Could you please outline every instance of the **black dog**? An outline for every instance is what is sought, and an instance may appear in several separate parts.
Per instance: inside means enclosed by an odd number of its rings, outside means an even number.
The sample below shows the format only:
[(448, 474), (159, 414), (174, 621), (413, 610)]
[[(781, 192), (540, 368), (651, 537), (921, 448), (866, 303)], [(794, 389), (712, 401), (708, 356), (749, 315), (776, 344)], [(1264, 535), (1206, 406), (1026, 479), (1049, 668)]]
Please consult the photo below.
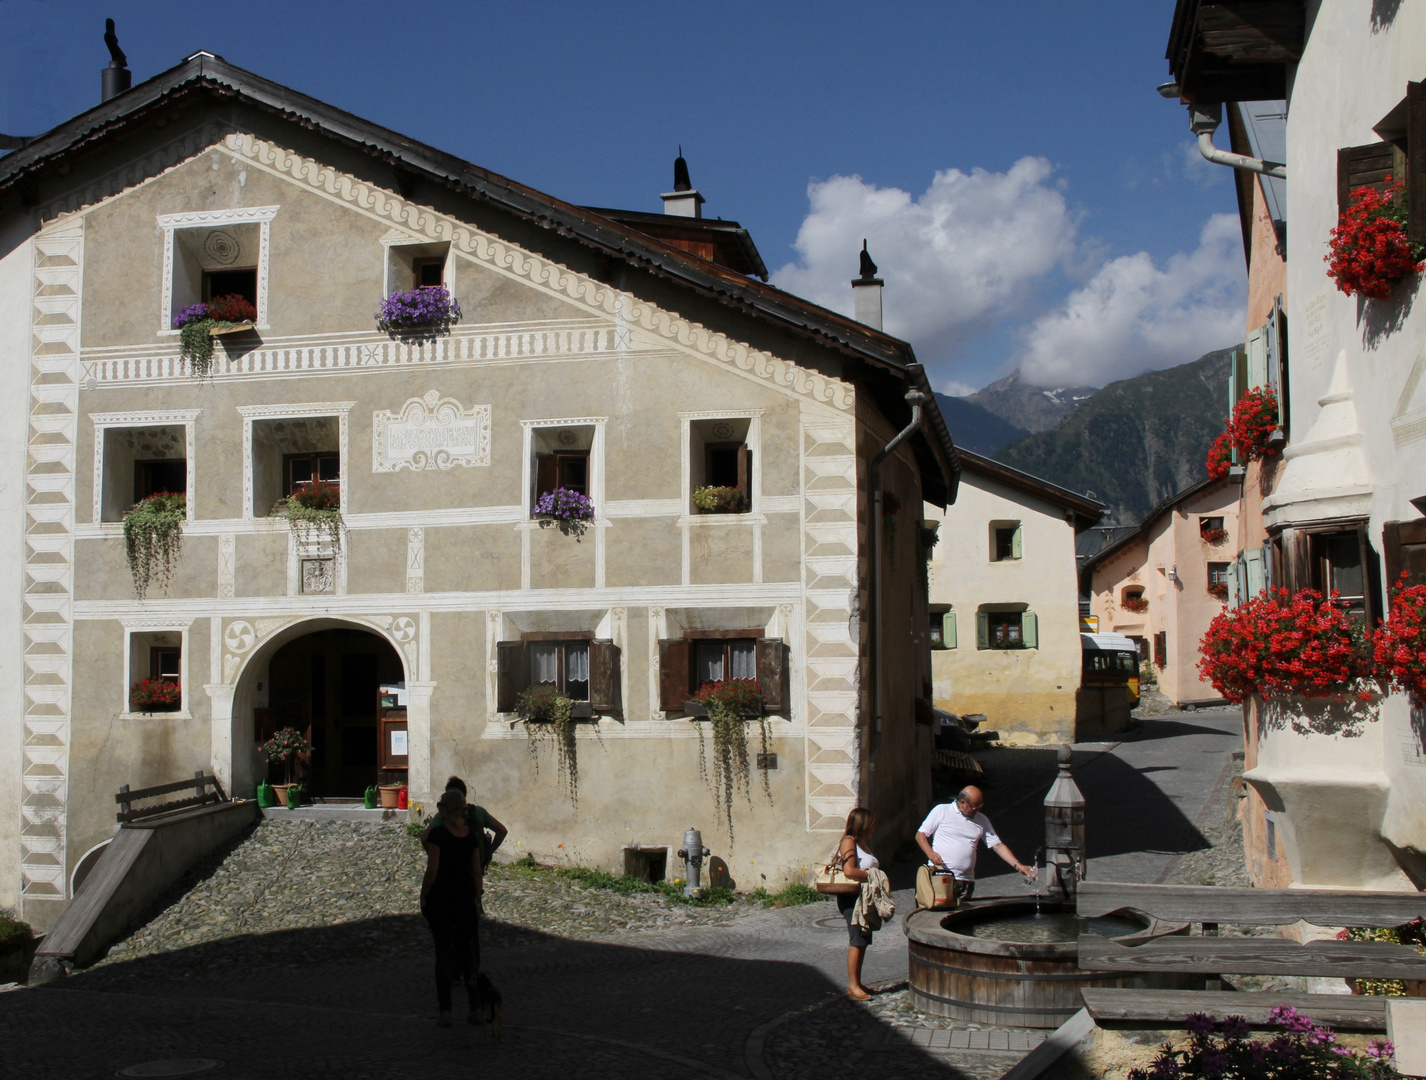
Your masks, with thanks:
[(474, 984), (474, 1000), (469, 1019), (470, 1024), (480, 1024), (484, 1029), (484, 1040), (489, 1041), (492, 1035), (497, 1042), (503, 1042), (503, 996), (484, 970), (477, 972)]

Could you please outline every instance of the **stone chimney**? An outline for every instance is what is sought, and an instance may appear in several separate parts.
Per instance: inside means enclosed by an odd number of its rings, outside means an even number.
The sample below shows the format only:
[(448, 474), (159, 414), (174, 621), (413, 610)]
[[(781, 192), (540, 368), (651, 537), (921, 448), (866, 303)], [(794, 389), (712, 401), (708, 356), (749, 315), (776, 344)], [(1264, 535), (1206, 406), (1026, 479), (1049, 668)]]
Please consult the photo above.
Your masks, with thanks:
[(877, 276), (877, 266), (872, 260), (867, 249), (867, 242), (864, 238), (863, 248), (860, 254), (860, 277), (851, 281), (854, 293), (854, 316), (856, 320), (879, 331), (883, 329), (883, 317), (882, 294), (884, 281)]
[(668, 215), (701, 218), (704, 199), (698, 191), (692, 187), (686, 162), (682, 154), (680, 145), (674, 168), (674, 190), (660, 195), (664, 203), (664, 212)]

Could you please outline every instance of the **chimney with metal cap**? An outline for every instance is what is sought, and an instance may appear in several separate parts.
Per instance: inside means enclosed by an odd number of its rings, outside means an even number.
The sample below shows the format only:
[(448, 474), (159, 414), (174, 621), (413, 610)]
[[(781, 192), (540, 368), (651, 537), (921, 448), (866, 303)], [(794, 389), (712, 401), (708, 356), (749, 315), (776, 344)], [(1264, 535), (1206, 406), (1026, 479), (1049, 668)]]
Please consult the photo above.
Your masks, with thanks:
[(698, 191), (692, 187), (686, 162), (683, 156), (680, 145), (674, 168), (674, 190), (660, 195), (664, 203), (664, 212), (669, 215), (701, 218), (704, 199)]
[(876, 276), (878, 268), (871, 258), (864, 238), (863, 248), (860, 254), (860, 277), (851, 281), (854, 292), (854, 316), (856, 320), (879, 331), (883, 329), (882, 293), (884, 281)]
[(101, 72), (101, 101), (107, 101), (129, 89), (132, 81), (131, 73), (127, 67), (127, 57), (119, 46), (113, 18), (107, 18), (106, 22), (105, 43), (111, 55), (111, 61)]

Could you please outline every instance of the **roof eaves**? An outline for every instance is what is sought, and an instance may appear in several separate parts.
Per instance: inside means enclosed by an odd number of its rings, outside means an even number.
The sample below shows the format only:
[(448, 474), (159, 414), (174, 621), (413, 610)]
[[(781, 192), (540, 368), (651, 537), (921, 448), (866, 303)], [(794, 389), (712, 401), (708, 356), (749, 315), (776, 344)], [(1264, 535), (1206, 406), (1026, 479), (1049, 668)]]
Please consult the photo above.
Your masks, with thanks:
[(1090, 520), (1090, 524), (1098, 523), (1107, 508), (1106, 504), (1024, 471), (962, 448), (958, 452), (966, 469), (993, 477), (1009, 485), (1062, 507)]

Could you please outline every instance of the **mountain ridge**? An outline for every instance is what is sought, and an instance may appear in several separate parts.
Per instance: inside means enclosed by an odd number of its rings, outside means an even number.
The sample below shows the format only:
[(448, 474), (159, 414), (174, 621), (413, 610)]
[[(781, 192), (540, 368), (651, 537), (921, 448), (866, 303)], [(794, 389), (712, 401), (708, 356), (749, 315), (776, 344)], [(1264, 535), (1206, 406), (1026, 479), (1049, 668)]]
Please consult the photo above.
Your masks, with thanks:
[(1039, 431), (999, 447), (992, 458), (1070, 489), (1088, 494), (1109, 505), (1104, 524), (1126, 525), (1139, 523), (1159, 502), (1206, 477), (1206, 448), (1223, 428), (1230, 357), (1239, 346), (1209, 352), (1189, 363), (1114, 382), (1072, 408), (1055, 427)]

